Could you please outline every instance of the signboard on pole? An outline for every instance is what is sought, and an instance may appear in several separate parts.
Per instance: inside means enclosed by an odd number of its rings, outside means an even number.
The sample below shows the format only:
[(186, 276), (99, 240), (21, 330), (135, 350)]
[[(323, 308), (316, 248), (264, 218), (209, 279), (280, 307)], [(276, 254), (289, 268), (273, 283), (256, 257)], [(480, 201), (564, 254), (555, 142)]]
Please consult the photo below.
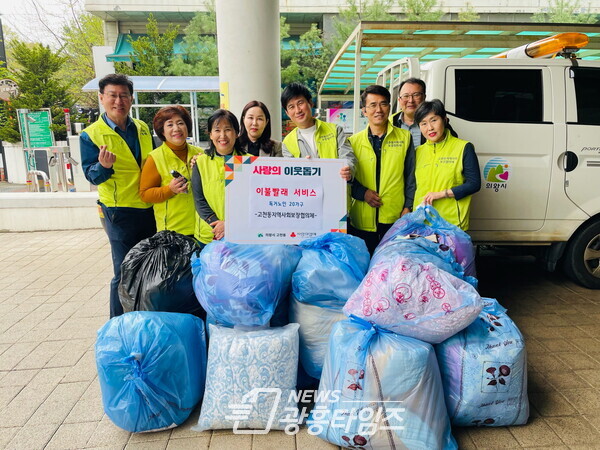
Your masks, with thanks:
[(227, 240), (235, 243), (296, 244), (304, 240), (330, 231), (347, 232), (347, 183), (339, 175), (340, 169), (348, 163), (343, 159), (317, 159), (279, 158), (244, 156), (226, 156), (225, 161), (225, 217), (225, 235)]
[(18, 113), (20, 129), (23, 140), (24, 147), (29, 149), (42, 148), (47, 148), (55, 145), (54, 140), (54, 136), (51, 127), (52, 123), (50, 109), (45, 109), (33, 111), (18, 109)]

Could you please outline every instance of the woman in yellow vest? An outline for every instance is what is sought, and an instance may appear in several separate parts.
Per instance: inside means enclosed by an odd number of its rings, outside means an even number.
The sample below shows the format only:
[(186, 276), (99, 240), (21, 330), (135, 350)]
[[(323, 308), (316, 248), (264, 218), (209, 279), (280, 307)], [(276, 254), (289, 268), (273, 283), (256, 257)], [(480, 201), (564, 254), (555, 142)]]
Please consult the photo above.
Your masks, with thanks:
[(140, 183), (140, 196), (145, 201), (154, 204), (154, 213), (157, 227), (157, 231), (169, 230), (186, 235), (193, 236), (196, 228), (196, 221), (193, 196), (188, 191), (188, 182), (191, 178), (191, 168), (190, 163), (193, 157), (201, 152), (200, 148), (188, 144), (186, 140), (192, 127), (191, 117), (184, 107), (177, 105), (162, 108), (155, 116), (153, 122), (153, 128), (163, 144), (150, 153), (142, 169)]
[(481, 182), (479, 163), (472, 144), (453, 136), (447, 127), (448, 119), (443, 103), (436, 99), (432, 101), (422, 103), (415, 112), (415, 120), (419, 125), (421, 132), (427, 141), (416, 149), (415, 170), (416, 191), (413, 208), (422, 203), (434, 206), (443, 218), (466, 231), (469, 226), (470, 203), (472, 195), (480, 190)]
[(192, 188), (196, 212), (199, 217), (196, 228), (195, 237), (203, 244), (209, 243), (214, 239), (219, 240), (224, 237), (225, 225), (225, 177), (224, 156), (231, 155), (242, 155), (246, 154), (242, 149), (237, 138), (239, 134), (239, 124), (234, 114), (224, 109), (219, 109), (208, 120), (208, 128), (210, 143), (210, 147), (198, 156), (196, 163), (197, 170), (193, 170), (192, 177)]

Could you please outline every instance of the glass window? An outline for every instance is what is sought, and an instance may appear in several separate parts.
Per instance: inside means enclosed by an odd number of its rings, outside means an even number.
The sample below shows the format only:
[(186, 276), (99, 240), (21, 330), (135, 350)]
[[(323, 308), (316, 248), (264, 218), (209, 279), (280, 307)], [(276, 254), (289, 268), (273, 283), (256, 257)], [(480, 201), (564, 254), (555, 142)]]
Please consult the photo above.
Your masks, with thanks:
[(571, 68), (571, 73), (574, 78), (577, 107), (577, 123), (581, 124), (596, 125), (600, 125), (600, 98), (599, 94), (600, 82), (600, 68), (595, 68), (576, 67), (578, 68)]
[(537, 123), (543, 121), (542, 70), (513, 69), (515, 70), (456, 69), (456, 116), (470, 121), (487, 122)]

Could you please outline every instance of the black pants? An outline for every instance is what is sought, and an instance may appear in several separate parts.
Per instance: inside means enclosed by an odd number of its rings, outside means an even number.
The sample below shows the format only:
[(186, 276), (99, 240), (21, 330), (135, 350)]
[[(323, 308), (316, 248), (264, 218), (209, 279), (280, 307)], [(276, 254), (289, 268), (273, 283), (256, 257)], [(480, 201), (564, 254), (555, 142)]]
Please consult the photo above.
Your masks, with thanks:
[(142, 240), (152, 236), (156, 233), (156, 225), (153, 210), (152, 208), (144, 209), (124, 207), (106, 207), (104, 204), (100, 203), (105, 220), (105, 230), (108, 236), (111, 248), (114, 276), (111, 281), (110, 294), (110, 317), (112, 318), (123, 314), (123, 309), (119, 299), (118, 288), (121, 276), (121, 265), (126, 255), (132, 247)]
[(371, 255), (372, 256), (377, 246), (386, 233), (392, 226), (394, 224), (385, 224), (379, 223), (377, 227), (377, 231), (373, 232), (366, 231), (357, 229), (350, 224), (348, 226), (348, 233), (364, 240), (366, 244), (368, 250)]

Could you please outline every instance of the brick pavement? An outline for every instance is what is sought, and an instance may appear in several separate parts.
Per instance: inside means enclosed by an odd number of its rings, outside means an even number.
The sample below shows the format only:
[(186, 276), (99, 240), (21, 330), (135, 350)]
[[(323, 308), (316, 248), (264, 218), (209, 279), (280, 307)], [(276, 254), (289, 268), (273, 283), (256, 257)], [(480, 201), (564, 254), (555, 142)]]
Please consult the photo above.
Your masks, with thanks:
[[(322, 449), (335, 447), (302, 431), (293, 438), (277, 431), (264, 436), (234, 435), (228, 431), (196, 433), (189, 429), (198, 419), (198, 410), (183, 426), (163, 432), (132, 435), (115, 427), (103, 413), (93, 354), (96, 330), (108, 319), (108, 284), (111, 277), (110, 248), (102, 230), (0, 233), (0, 447), (15, 449), (53, 448), (178, 449)], [(600, 291), (591, 291), (574, 285), (559, 274), (546, 274), (527, 259), (484, 256), (478, 260), (482, 294), (498, 298), (525, 334), (529, 355), (529, 392), (531, 404), (531, 418), (528, 425), (519, 427), (455, 429), (454, 434), (463, 449), (521, 448), (600, 448)]]

